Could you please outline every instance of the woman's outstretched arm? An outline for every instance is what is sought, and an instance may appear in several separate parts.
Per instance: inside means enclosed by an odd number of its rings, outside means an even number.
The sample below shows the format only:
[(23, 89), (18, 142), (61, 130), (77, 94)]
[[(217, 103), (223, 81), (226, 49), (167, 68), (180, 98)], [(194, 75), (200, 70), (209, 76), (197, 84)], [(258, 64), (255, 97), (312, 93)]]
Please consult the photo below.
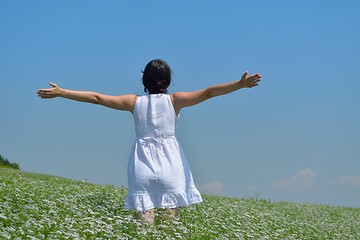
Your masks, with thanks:
[(72, 100), (102, 105), (107, 107), (116, 109), (120, 110), (124, 110), (132, 112), (137, 98), (137, 96), (133, 94), (129, 94), (117, 96), (112, 96), (89, 91), (81, 91), (71, 90), (60, 88), (57, 84), (53, 83), (49, 83), (52, 88), (43, 89), (39, 89), (37, 92), (38, 96), (44, 99), (49, 99), (57, 97), (60, 97)]
[(238, 90), (244, 88), (251, 88), (259, 85), (262, 76), (259, 73), (248, 76), (248, 72), (247, 71), (243, 74), (241, 79), (236, 81), (223, 84), (219, 84), (211, 86), (207, 88), (192, 92), (177, 92), (172, 95), (173, 102), (176, 113), (178, 113), (181, 108), (192, 106), (200, 103), (214, 97), (230, 93)]

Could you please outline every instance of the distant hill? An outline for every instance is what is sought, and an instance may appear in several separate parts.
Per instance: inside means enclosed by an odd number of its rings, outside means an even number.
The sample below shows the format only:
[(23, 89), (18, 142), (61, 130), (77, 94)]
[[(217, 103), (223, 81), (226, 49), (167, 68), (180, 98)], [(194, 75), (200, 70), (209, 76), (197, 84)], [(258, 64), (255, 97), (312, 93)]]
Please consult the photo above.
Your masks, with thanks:
[(183, 208), (179, 219), (171, 221), (164, 219), (160, 220), (155, 227), (143, 227), (134, 217), (134, 212), (123, 210), (123, 203), (127, 192), (126, 188), (107, 185), (98, 185), (42, 174), (29, 173), (7, 168), (0, 168), (0, 239), (276, 239), (360, 239), (360, 209), (309, 204), (281, 202), (276, 202), (260, 199), (240, 199), (203, 195), (204, 202), (190, 207)]
[(16, 169), (20, 169), (19, 164), (17, 163), (12, 163), (7, 159), (3, 157), (0, 154), (0, 167), (6, 167)]

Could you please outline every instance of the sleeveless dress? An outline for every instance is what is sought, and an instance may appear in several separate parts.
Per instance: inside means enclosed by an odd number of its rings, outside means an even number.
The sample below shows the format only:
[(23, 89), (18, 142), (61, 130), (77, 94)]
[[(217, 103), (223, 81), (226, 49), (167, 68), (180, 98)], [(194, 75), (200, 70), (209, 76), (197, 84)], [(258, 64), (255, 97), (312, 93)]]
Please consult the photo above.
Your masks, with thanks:
[(177, 123), (178, 117), (175, 112), (170, 96), (166, 94), (146, 94), (137, 98), (133, 112), (136, 134), (136, 139), (133, 145), (128, 164), (128, 194), (125, 200), (125, 209), (132, 209), (138, 211), (146, 211), (155, 208), (172, 208), (184, 206), (188, 206), (192, 204), (202, 202), (202, 198), (194, 183), (190, 168), (184, 153), (175, 136), (175, 130)]

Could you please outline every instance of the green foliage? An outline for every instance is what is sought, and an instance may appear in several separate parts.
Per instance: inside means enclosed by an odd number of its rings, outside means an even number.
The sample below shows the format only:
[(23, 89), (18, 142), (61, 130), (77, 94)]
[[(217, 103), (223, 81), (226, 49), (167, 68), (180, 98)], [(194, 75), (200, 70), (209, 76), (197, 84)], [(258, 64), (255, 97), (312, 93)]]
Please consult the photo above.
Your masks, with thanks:
[(20, 169), (19, 164), (17, 163), (11, 163), (8, 159), (4, 158), (0, 155), (0, 167), (9, 167), (15, 169)]
[(164, 221), (153, 227), (146, 227), (136, 220), (132, 211), (124, 211), (123, 202), (128, 190), (123, 188), (106, 185), (95, 185), (84, 182), (43, 175), (32, 174), (10, 169), (0, 169), (0, 239), (7, 239), (173, 239), (360, 239), (360, 209), (296, 203), (274, 202), (258, 199), (236, 199), (206, 195), (203, 196), (205, 202), (182, 209), (179, 220)]

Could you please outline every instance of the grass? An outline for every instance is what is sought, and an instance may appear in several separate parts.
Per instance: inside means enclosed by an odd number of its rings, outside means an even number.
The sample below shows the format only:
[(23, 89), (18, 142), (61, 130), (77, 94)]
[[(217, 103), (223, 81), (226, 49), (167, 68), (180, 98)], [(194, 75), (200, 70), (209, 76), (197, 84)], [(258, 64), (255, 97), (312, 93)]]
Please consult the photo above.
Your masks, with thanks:
[(154, 227), (144, 227), (134, 218), (134, 212), (123, 210), (123, 202), (127, 192), (125, 188), (106, 185), (98, 185), (51, 176), (29, 173), (11, 169), (0, 168), (0, 239), (360, 239), (360, 209), (356, 208), (335, 207), (324, 205), (279, 202), (257, 199), (237, 199), (207, 195), (203, 196), (204, 202), (182, 210), (179, 220), (162, 222)]

